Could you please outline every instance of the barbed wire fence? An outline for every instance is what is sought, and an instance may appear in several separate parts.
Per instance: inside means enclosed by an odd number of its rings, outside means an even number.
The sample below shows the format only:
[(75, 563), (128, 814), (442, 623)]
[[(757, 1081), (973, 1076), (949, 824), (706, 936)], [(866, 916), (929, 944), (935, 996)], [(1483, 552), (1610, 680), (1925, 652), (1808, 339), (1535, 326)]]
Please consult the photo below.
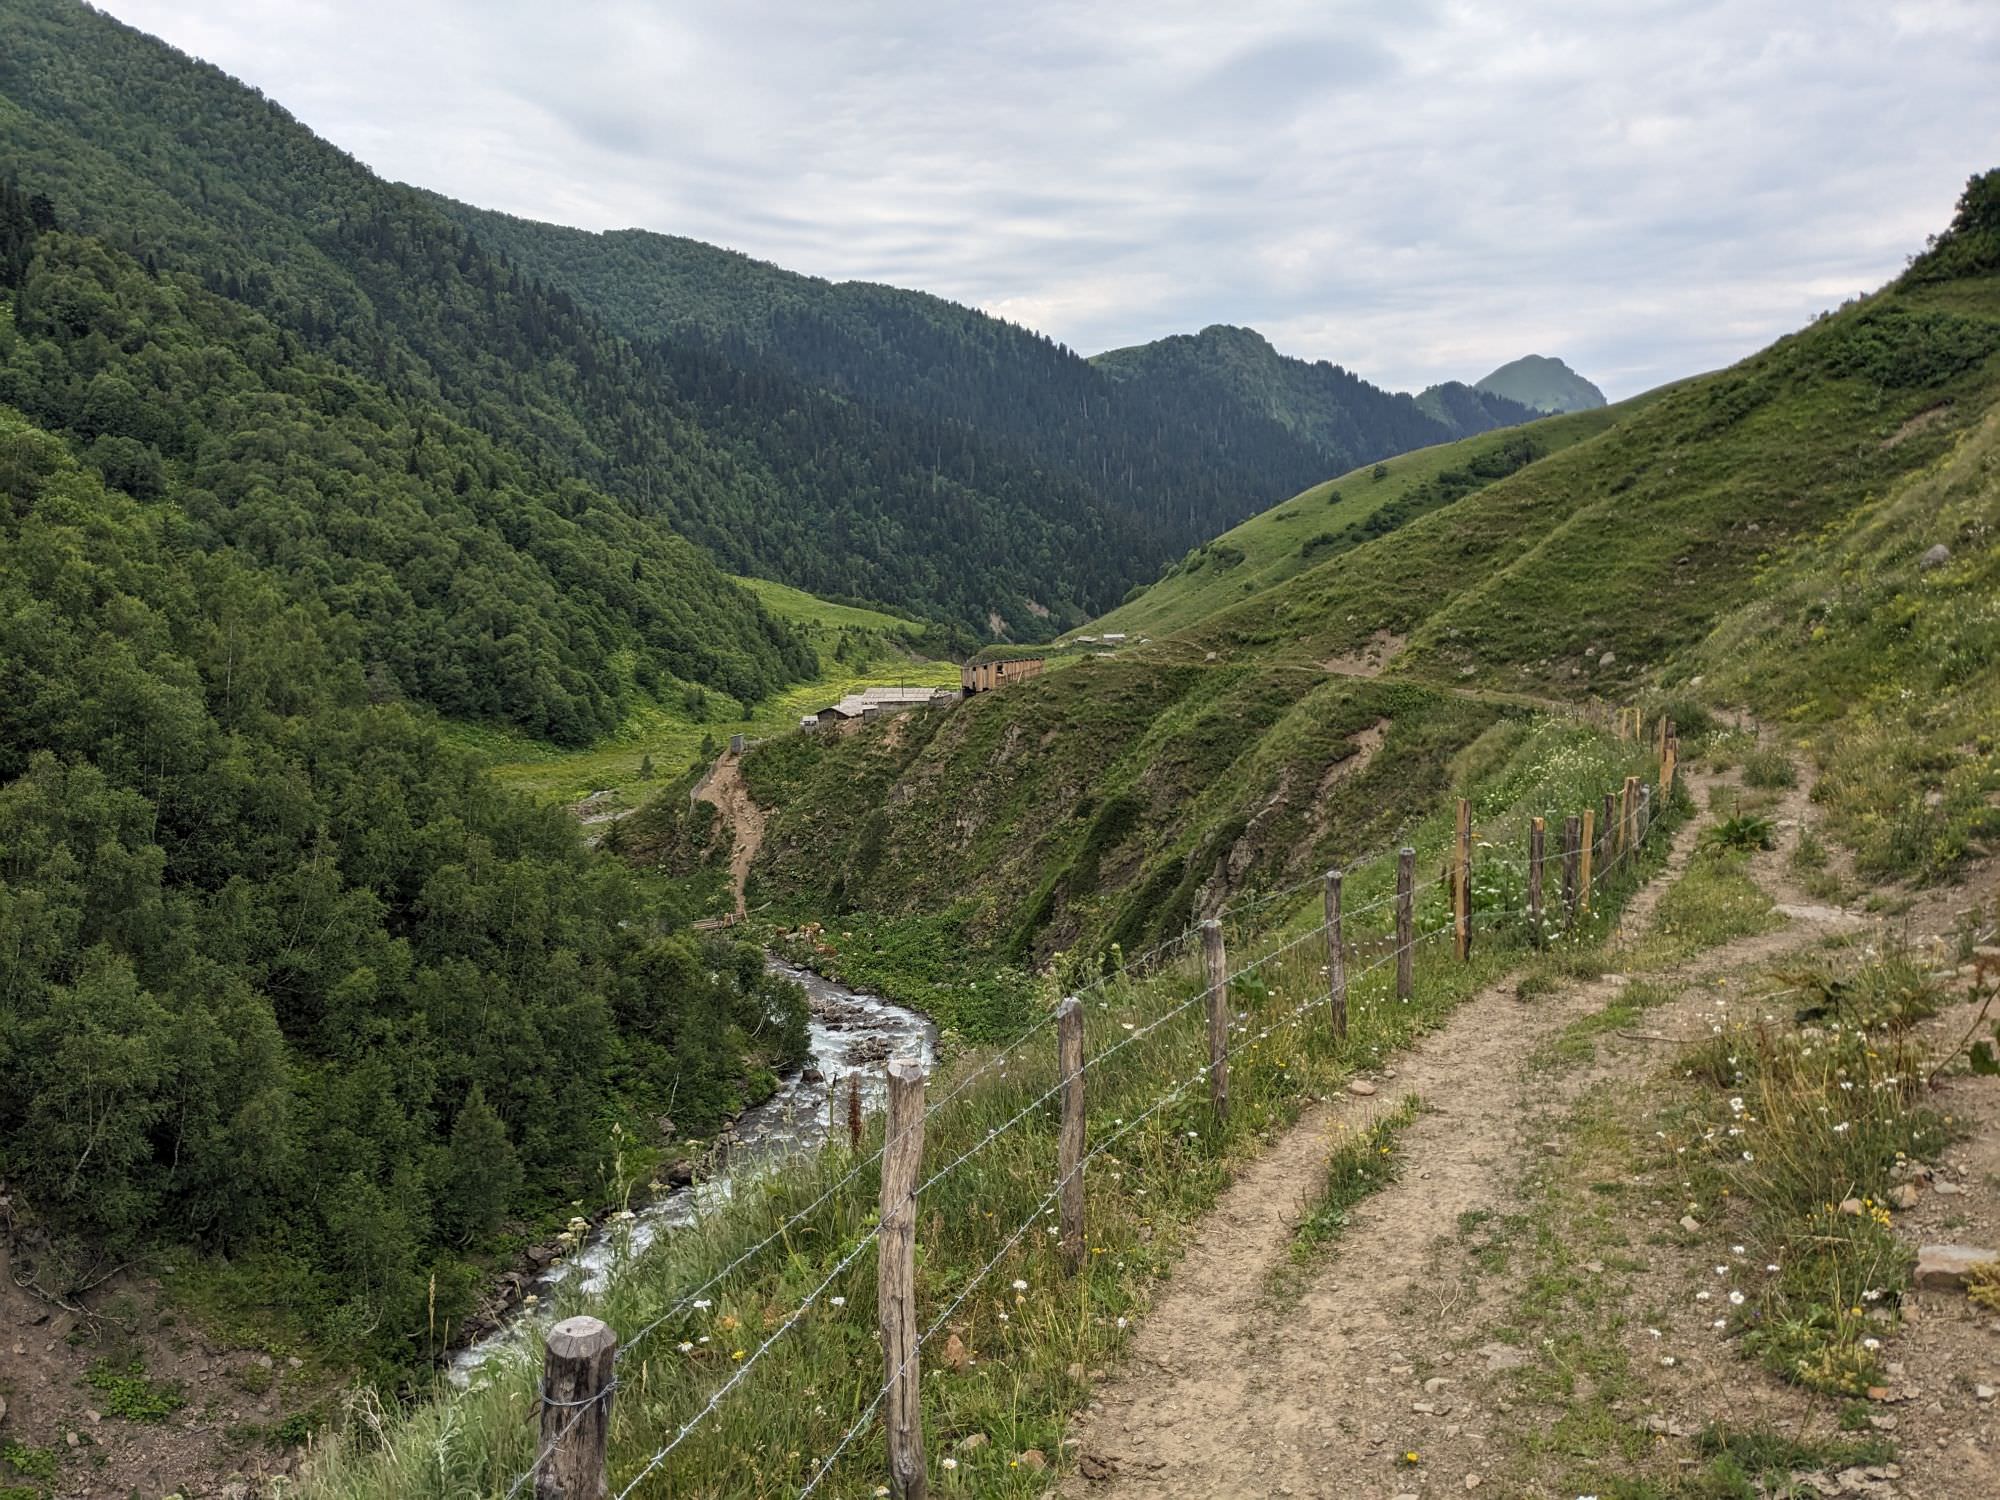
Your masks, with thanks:
[[(883, 1205), (882, 1219), (917, 1200), (1059, 1099), (1080, 1109), (1088, 1075), (1206, 1002), (1210, 1017), (1210, 1055), (1130, 1119), (1122, 1118), (1073, 1164), (1059, 1171), (1051, 1187), (926, 1327), (902, 1340), (909, 1350), (833, 1447), (814, 1465), (800, 1498), (814, 1494), (904, 1380), (913, 1380), (921, 1350), (1048, 1213), (1087, 1165), (1208, 1079), (1219, 1110), (1227, 1097), (1214, 1086), (1231, 1049), (1252, 1049), (1316, 1013), (1328, 1014), (1328, 994), (1316, 989), (1251, 1033), (1250, 1012), (1232, 1012), (1230, 995), (1241, 983), (1314, 942), (1329, 944), (1329, 952), (1359, 951), (1348, 935), (1382, 907), (1397, 907), (1387, 950), (1351, 974), (1336, 966), (1341, 991), (1336, 1014), (1344, 1032), (1347, 991), (1390, 966), (1397, 966), (1395, 996), (1400, 999), (1412, 952), (1452, 936), (1459, 959), (1467, 956), (1474, 930), (1532, 920), (1529, 942), (1538, 946), (1547, 934), (1546, 912), (1496, 904), (1474, 905), (1475, 861), (1525, 874), (1529, 867), (1496, 849), (1489, 834), (1476, 852), (1466, 835), (1469, 813), (1461, 802), (1458, 844), (1444, 870), (1420, 882), (1398, 880), (1398, 889), (1294, 934), (1234, 970), (1213, 960), (1222, 951), (1221, 919), (1268, 909), (1338, 876), (1332, 871), (1271, 892), (1258, 892), (1082, 984), (1072, 998), (1104, 991), (1114, 984), (1162, 971), (1167, 953), (1177, 962), (1192, 956), (1195, 937), (1202, 937), (1210, 962), (1203, 986), (1087, 1058), (930, 1174), (914, 1181), (906, 1199)], [(540, 1444), (535, 1458), (503, 1492), (512, 1500), (534, 1481), (538, 1500), (580, 1500), (585, 1493), (569, 1476), (595, 1474), (591, 1497), (605, 1493), (610, 1399), (621, 1383), (617, 1372), (662, 1328), (697, 1306), (736, 1272), (807, 1223), (875, 1169), (920, 1146), (924, 1124), (1056, 1024), (1059, 1010), (1050, 1010), (953, 1081), (951, 1088), (919, 1108), (910, 1122), (885, 1128), (882, 1146), (852, 1162), (830, 1185), (635, 1331), (603, 1364), (602, 1376), (576, 1399), (552, 1399), (553, 1389), (577, 1391), (577, 1371), (556, 1372), (552, 1348), (543, 1384)], [(880, 1237), (873, 1226), (847, 1244), (832, 1266), (754, 1349), (734, 1356), (735, 1368), (615, 1492), (616, 1500), (632, 1496), (693, 1435)], [(1586, 868), (1583, 910), (1590, 910), (1591, 887), (1608, 899), (1618, 881), (1638, 863), (1673, 788), (1676, 749), (1662, 759), (1661, 808), (1654, 808), (1648, 786), (1627, 776), (1616, 812), (1617, 827), (1596, 830), (1600, 857)], [(1420, 927), (1414, 921), (1416, 898), (1441, 885), (1449, 886), (1450, 910), (1445, 920)], [(1558, 900), (1555, 919), (1570, 928), (1580, 919), (1577, 903)], [(1405, 870), (1413, 851), (1406, 848), (1399, 857)], [(1663, 730), (1662, 749), (1674, 743)]]

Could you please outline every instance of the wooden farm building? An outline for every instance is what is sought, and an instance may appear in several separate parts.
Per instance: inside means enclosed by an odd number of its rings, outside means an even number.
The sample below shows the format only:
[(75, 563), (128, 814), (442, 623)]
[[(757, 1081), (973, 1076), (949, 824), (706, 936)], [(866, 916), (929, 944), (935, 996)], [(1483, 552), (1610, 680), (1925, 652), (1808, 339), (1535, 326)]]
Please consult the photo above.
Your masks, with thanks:
[(1017, 659), (967, 663), (961, 669), (962, 695), (968, 697), (1030, 679), (1043, 673), (1045, 663), (1043, 658)]
[(817, 718), (821, 725), (835, 724), (854, 719), (868, 718), (928, 705), (936, 701), (952, 701), (953, 697), (949, 688), (915, 687), (873, 687), (849, 696), (819, 711)]

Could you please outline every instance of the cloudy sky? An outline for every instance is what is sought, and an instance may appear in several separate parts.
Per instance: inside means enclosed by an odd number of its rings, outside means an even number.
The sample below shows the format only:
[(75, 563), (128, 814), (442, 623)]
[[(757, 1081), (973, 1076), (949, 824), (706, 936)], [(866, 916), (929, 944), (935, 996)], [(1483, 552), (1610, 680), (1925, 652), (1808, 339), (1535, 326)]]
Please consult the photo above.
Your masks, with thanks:
[(100, 0), (102, 8), (250, 81), (383, 174), (513, 213), (596, 229), (639, 226), (716, 242), (811, 273), (915, 286), (988, 309), (1091, 353), (1221, 321), (1255, 325), (1289, 354), (1334, 360), (1393, 388), (1468, 378), (1524, 351), (1560, 354), (1616, 397), (1731, 360), (1892, 274), (1947, 217), (1968, 174), (2000, 163), (2000, 0), (1319, 0), (1315, 3), (986, 0), (709, 0)]

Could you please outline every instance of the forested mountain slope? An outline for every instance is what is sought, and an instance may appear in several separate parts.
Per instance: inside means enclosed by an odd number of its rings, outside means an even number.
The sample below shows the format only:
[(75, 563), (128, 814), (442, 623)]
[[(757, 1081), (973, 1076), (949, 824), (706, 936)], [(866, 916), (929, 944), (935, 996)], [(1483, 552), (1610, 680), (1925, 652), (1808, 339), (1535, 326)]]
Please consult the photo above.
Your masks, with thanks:
[(587, 853), (569, 816), (505, 794), (418, 715), (372, 698), (364, 626), (217, 533), (211, 494), (170, 474), (144, 502), (114, 489), (64, 441), (0, 403), (0, 1074), (0, 1175), (13, 1191), (10, 1228), (41, 1245), (45, 1295), (69, 1296), (62, 1272), (172, 1246), (183, 1270), (213, 1257), (224, 1306), (362, 1364), (420, 1359), (470, 1306), (484, 1278), (469, 1262), (511, 1213), (535, 1218), (598, 1191), (612, 1121), (650, 1152), (668, 1099), (684, 1129), (709, 1129), (805, 1047), (803, 997), (764, 979), (760, 960), (657, 935), (660, 911), (616, 865)]
[[(2000, 394), (2000, 172), (1973, 181), (1950, 232), (1897, 283), (1725, 370), (1633, 403), (1521, 431), (1565, 436), (1538, 453), (1504, 455), (1489, 436), (1437, 450), (1438, 467), (1474, 478), (1411, 506), (1357, 512), (1380, 526), (1307, 567), (1244, 568), (1247, 587), (1188, 594), (1150, 642), (970, 702), (909, 730), (770, 748), (745, 768), (775, 806), (756, 878), (781, 909), (844, 912), (843, 927), (926, 922), (934, 941), (1026, 956), (1173, 931), (1221, 898), (1374, 852), (1517, 737), (1538, 704), (1679, 694), (1691, 719), (1706, 694), (1800, 726), (1823, 758), (1830, 825), (1876, 874), (1941, 877), (2000, 838), (2000, 751), (1991, 716), (2000, 673), (1992, 584), (2000, 511), (1994, 440)], [(1341, 510), (1322, 492), (1280, 506), (1262, 535), (1295, 535), (1286, 511)]]
[(813, 388), (766, 360), (730, 357), (705, 341), (634, 345), (560, 289), (550, 289), (480, 244), (420, 194), (383, 182), (251, 89), (72, 0), (0, 0), (0, 132), (25, 191), (49, 196), (66, 226), (100, 234), (155, 266), (195, 273), (212, 291), (251, 307), (313, 351), (401, 396), (420, 397), (517, 452), (551, 483), (578, 479), (700, 543), (730, 566), (831, 594), (873, 597), (987, 630), (993, 617), (1021, 633), (1105, 607), (1177, 550), (1072, 481), (1009, 464), (980, 432), (866, 409)]
[(1093, 356), (1091, 364), (1121, 385), (1142, 389), (1180, 389), (1210, 401), (1264, 415), (1309, 444), (1325, 463), (1345, 468), (1399, 452), (1530, 420), (1539, 414), (1516, 402), (1456, 382), (1428, 388), (1417, 396), (1388, 392), (1325, 360), (1310, 362), (1282, 355), (1255, 329), (1215, 324), (1194, 335), (1179, 335)]
[(945, 433), (976, 433), (991, 446), (982, 484), (996, 471), (1038, 474), (1145, 525), (1150, 566), (1134, 569), (1130, 582), (1142, 581), (1170, 556), (1329, 473), (1410, 449), (1534, 417), (1525, 407), (1460, 386), (1435, 388), (1421, 399), (1385, 392), (1336, 367), (1284, 358), (1251, 330), (1218, 329), (1084, 360), (1046, 337), (937, 297), (876, 284), (827, 282), (689, 239), (636, 230), (597, 233), (537, 223), (436, 198), (434, 202), (487, 246), (570, 292), (633, 338), (705, 342), (736, 362), (778, 367), (808, 384)]

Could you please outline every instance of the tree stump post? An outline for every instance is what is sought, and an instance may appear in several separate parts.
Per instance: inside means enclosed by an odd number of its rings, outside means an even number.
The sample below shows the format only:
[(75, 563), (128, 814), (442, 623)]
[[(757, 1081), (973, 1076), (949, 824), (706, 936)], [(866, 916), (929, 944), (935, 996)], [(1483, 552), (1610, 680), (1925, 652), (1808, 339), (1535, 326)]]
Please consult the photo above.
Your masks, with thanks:
[(1565, 926), (1573, 929), (1579, 913), (1579, 893), (1581, 880), (1588, 878), (1580, 873), (1583, 839), (1583, 818), (1571, 813), (1565, 817), (1563, 835), (1562, 895)]
[(1544, 817), (1537, 816), (1532, 819), (1530, 829), (1527, 898), (1532, 944), (1539, 948), (1544, 942), (1543, 889), (1546, 826)]
[(914, 1278), (915, 1193), (923, 1151), (925, 1075), (919, 1060), (902, 1056), (885, 1064), (888, 1101), (880, 1192), (880, 1221), (878, 1231), (878, 1316), (885, 1362), (886, 1386), (883, 1415), (886, 1436), (890, 1493), (894, 1500), (925, 1500), (927, 1480), (921, 1423), (919, 1345)]
[(1469, 799), (1460, 798), (1457, 805), (1456, 828), (1453, 868), (1453, 890), (1455, 945), (1455, 956), (1460, 961), (1468, 960), (1472, 938), (1470, 877), (1471, 869), (1471, 822)]
[(1325, 913), (1330, 1011), (1333, 1033), (1336, 1041), (1344, 1041), (1348, 1031), (1348, 1000), (1342, 920), (1342, 897), (1343, 871), (1334, 868), (1325, 874)]
[(1060, 1244), (1065, 1265), (1072, 1276), (1082, 1270), (1086, 1257), (1084, 1154), (1086, 1134), (1083, 1047), (1083, 1008), (1077, 996), (1066, 997), (1057, 1008), (1057, 1020), (1061, 1109), (1058, 1192)]
[(1592, 866), (1596, 843), (1596, 809), (1586, 809), (1582, 815), (1580, 835), (1580, 866), (1578, 878), (1578, 902), (1577, 909), (1580, 914), (1587, 914), (1590, 908), (1592, 887)]
[(545, 1334), (545, 1355), (540, 1418), (540, 1450), (546, 1455), (536, 1473), (535, 1500), (603, 1500), (608, 1495), (607, 1450), (617, 1336), (609, 1326), (594, 1317), (578, 1316), (555, 1323)]
[(1226, 1121), (1228, 1100), (1227, 1060), (1229, 1013), (1226, 949), (1220, 920), (1212, 918), (1202, 922), (1201, 931), (1205, 965), (1211, 1102), (1219, 1124)]

